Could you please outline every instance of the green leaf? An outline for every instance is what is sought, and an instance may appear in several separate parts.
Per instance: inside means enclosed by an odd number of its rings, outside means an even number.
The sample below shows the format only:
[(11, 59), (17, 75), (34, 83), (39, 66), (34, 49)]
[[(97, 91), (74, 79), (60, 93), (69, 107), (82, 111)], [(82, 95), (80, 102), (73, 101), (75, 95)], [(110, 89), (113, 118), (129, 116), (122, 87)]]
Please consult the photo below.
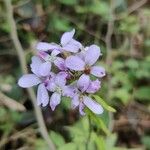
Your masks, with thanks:
[(139, 64), (137, 60), (133, 59), (130, 59), (126, 61), (126, 66), (129, 68), (133, 69), (137, 69), (139, 66)]
[(92, 97), (94, 97), (97, 101), (98, 102), (107, 110), (111, 112), (116, 112), (116, 110), (112, 107), (107, 104), (102, 98), (97, 95), (92, 95)]
[(108, 12), (109, 8), (109, 7), (107, 3), (103, 1), (99, 2), (100, 1), (94, 1), (89, 7), (90, 12), (93, 12), (91, 13), (99, 15), (106, 19), (106, 17), (108, 17), (109, 10)]
[(35, 141), (35, 149), (38, 150), (42, 150), (40, 149), (45, 150), (49, 150), (49, 149), (46, 142), (44, 142), (46, 141), (40, 138), (36, 140)]
[(78, 2), (78, 0), (58, 0), (59, 2), (65, 5), (76, 5)]
[(144, 145), (148, 148), (146, 149), (150, 149), (150, 136), (144, 136), (142, 139), (143, 146)]
[(125, 104), (127, 104), (129, 100), (130, 96), (129, 92), (124, 88), (123, 88), (116, 90), (114, 94), (114, 98), (115, 97), (119, 99)]
[(99, 116), (95, 115), (92, 111), (87, 108), (85, 110), (86, 112), (96, 124), (98, 128), (102, 130), (106, 135), (109, 135), (110, 133), (103, 121)]
[(117, 140), (117, 135), (115, 134), (111, 134), (110, 136), (106, 138), (106, 150), (108, 150), (114, 148), (115, 145)]
[(60, 147), (65, 144), (65, 141), (61, 135), (53, 131), (51, 131), (50, 134), (50, 136), (53, 142), (56, 146)]
[(63, 145), (57, 150), (77, 150), (77, 145), (74, 143), (69, 143), (67, 144)]
[(150, 87), (148, 86), (145, 86), (141, 87), (134, 92), (134, 94), (135, 98), (139, 99), (146, 100), (150, 101)]
[(69, 28), (69, 22), (66, 20), (59, 17), (55, 17), (53, 20), (53, 24), (55, 29), (59, 31), (67, 31)]
[(97, 136), (95, 133), (95, 142), (99, 150), (105, 150), (105, 146), (106, 146), (105, 142), (104, 137), (100, 136)]

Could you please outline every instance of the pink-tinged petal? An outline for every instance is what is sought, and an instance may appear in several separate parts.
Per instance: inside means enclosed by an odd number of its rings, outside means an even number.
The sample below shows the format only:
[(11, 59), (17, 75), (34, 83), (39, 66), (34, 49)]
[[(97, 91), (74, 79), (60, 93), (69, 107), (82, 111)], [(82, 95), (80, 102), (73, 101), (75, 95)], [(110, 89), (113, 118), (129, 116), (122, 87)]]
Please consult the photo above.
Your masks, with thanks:
[(63, 79), (66, 79), (68, 75), (68, 73), (64, 71), (61, 71), (56, 75)]
[(51, 63), (50, 62), (46, 62), (42, 64), (39, 66), (39, 74), (42, 76), (48, 76), (50, 73), (51, 67)]
[(95, 66), (91, 67), (91, 74), (92, 74), (97, 77), (104, 77), (106, 75), (105, 70), (103, 67), (98, 66)]
[(66, 32), (62, 35), (61, 40), (61, 45), (64, 46), (69, 42), (71, 42), (69, 41), (73, 38), (75, 31), (75, 29), (71, 30), (73, 31), (67, 32)]
[(81, 43), (73, 39), (71, 41), (63, 47), (64, 51), (69, 51), (70, 52), (77, 53), (78, 52), (81, 47), (82, 49), (82, 47)]
[(82, 116), (86, 115), (85, 114), (84, 109), (85, 105), (81, 102), (80, 101), (79, 107), (79, 111)]
[(96, 114), (102, 114), (103, 113), (103, 109), (102, 106), (95, 101), (90, 98), (91, 97), (84, 96), (83, 99), (83, 103), (92, 111)]
[(38, 76), (39, 76), (39, 66), (43, 63), (42, 60), (38, 57), (37, 56), (33, 56), (32, 59), (32, 63), (30, 64), (31, 70), (32, 72)]
[(38, 55), (42, 60), (47, 61), (48, 61), (48, 60), (50, 56), (49, 54), (43, 51), (40, 51), (39, 50)]
[(54, 93), (53, 93), (50, 99), (50, 106), (52, 110), (53, 111), (54, 111), (56, 106), (60, 103), (61, 99), (61, 95), (56, 92)]
[(91, 66), (92, 64), (93, 66), (94, 62), (95, 64), (98, 59), (100, 55), (100, 48), (96, 45), (91, 45), (86, 52), (85, 57), (85, 63)]
[(100, 88), (101, 87), (101, 83), (98, 79), (94, 81), (91, 81), (89, 85), (89, 86), (86, 91), (88, 93), (93, 93), (97, 92)]
[(73, 109), (74, 109), (78, 106), (79, 106), (80, 101), (79, 100), (79, 95), (78, 94), (74, 95), (74, 97), (72, 99), (72, 100), (71, 104)]
[(57, 57), (57, 58), (54, 62), (55, 65), (61, 70), (67, 70), (67, 67), (65, 65), (65, 60), (63, 58)]
[(54, 43), (40, 42), (36, 45), (36, 49), (40, 51), (46, 51), (50, 50), (50, 51), (54, 49), (58, 49), (59, 47), (60, 46)]
[(42, 105), (43, 107), (47, 106), (49, 101), (49, 97), (48, 92), (45, 86), (43, 85), (45, 84), (41, 84), (38, 86), (37, 95), (37, 105)]
[(85, 64), (83, 60), (76, 56), (71, 56), (67, 57), (67, 58), (65, 62), (66, 67), (72, 70), (79, 71), (80, 71), (84, 70)]
[(84, 92), (88, 87), (90, 83), (90, 77), (87, 75), (83, 74), (83, 76), (82, 74), (77, 82), (77, 86), (79, 90), (80, 88), (81, 92)]
[(19, 79), (18, 84), (20, 87), (26, 88), (34, 86), (40, 83), (41, 83), (41, 81), (36, 75), (32, 74), (28, 74), (24, 75)]

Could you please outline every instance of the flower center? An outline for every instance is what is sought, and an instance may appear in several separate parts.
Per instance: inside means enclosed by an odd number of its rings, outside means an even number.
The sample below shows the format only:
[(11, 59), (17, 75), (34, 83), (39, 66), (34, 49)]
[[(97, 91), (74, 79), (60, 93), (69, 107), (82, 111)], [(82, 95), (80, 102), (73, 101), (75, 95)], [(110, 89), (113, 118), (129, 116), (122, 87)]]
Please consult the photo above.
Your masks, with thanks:
[(79, 99), (80, 102), (84, 101), (83, 100), (83, 96), (84, 95), (80, 94)]
[(56, 86), (55, 91), (60, 94), (62, 93), (62, 89), (58, 86)]
[(52, 55), (48, 55), (50, 56), (47, 56), (46, 61), (54, 62), (56, 60), (56, 56)]
[(91, 70), (90, 66), (85, 66), (84, 73), (86, 74), (90, 74)]

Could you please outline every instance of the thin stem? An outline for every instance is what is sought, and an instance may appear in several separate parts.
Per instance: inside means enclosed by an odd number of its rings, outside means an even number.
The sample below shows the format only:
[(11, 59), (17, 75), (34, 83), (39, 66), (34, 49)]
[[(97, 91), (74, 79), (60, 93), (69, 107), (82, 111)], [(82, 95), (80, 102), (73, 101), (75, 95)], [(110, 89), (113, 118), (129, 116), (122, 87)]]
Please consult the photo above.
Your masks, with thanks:
[[(107, 54), (106, 59), (106, 63), (110, 69), (112, 62), (112, 46), (111, 39), (114, 29), (114, 0), (110, 0), (110, 9), (109, 16), (110, 16), (109, 18), (107, 31), (105, 39), (106, 43), (106, 50)], [(108, 83), (108, 91), (107, 98), (109, 101), (110, 97), (111, 92), (110, 94), (111, 90), (112, 92), (111, 78), (111, 74), (109, 74), (107, 75)], [(110, 111), (109, 116), (109, 130), (112, 131), (113, 127), (113, 115)]]
[(92, 127), (91, 122), (91, 118), (92, 117), (88, 116), (89, 126), (89, 131), (86, 143), (85, 147), (87, 147), (84, 149), (88, 150), (89, 143), (91, 138)]
[[(7, 19), (8, 23), (10, 26), (10, 35), (12, 39), (14, 45), (18, 56), (21, 67), (23, 73), (26, 74), (28, 73), (27, 69), (27, 65), (24, 53), (24, 51), (18, 37), (16, 25), (13, 15), (13, 8), (11, 2), (11, 0), (4, 0), (5, 5), (6, 7), (7, 15)], [(48, 134), (48, 132), (46, 128), (42, 114), (40, 107), (39, 108), (36, 104), (36, 97), (34, 92), (31, 88), (27, 90), (28, 93), (33, 104), (36, 117), (40, 130), (42, 137), (44, 138), (48, 145), (50, 150), (55, 150), (55, 147), (52, 142)]]

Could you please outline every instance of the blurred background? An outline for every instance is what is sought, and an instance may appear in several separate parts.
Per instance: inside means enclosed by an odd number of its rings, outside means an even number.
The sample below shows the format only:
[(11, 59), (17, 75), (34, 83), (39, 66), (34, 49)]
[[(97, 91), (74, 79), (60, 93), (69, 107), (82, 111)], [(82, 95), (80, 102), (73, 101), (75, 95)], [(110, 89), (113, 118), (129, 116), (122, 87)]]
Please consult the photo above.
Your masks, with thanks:
[[(98, 93), (110, 105), (114, 107), (117, 111), (116, 113), (109, 113), (105, 110), (104, 114), (99, 116), (108, 128), (111, 134), (107, 135), (100, 129), (96, 129), (98, 125), (92, 122), (89, 126), (88, 116), (82, 117), (79, 115), (78, 110), (71, 110), (69, 101), (64, 99), (53, 113), (48, 105), (45, 109), (41, 107), (48, 135), (58, 150), (129, 150), (150, 150), (150, 84), (150, 5), (150, 1), (146, 0), (11, 0), (0, 0), (0, 150), (49, 150), (46, 141), (42, 138), (37, 120), (37, 115), (34, 114), (36, 108), (40, 112), (39, 108), (33, 105), (28, 92), (17, 85), (17, 81), (22, 74), (21, 66), (19, 61), (24, 59), (28, 62), (26, 67), (30, 71), (29, 65), (31, 61), (30, 59), (35, 50), (34, 46), (38, 41), (53, 42), (59, 43), (60, 37), (63, 32), (69, 31), (74, 27), (76, 30), (75, 38), (85, 45), (89, 45), (94, 43), (100, 46), (103, 56), (99, 61), (99, 64), (105, 66), (107, 75), (102, 81), (102, 87)], [(17, 51), (18, 47), (17, 39), (18, 37), (24, 50), (23, 58), (19, 58)], [(16, 32), (13, 23), (15, 19)]]

